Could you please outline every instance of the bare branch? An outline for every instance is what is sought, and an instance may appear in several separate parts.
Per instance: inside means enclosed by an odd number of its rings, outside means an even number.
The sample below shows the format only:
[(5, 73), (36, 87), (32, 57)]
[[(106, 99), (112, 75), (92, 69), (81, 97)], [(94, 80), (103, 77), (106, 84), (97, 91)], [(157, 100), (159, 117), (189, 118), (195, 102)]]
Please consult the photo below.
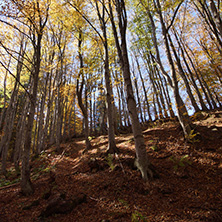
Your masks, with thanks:
[[(19, 55), (20, 56), (21, 56), (27, 61), (31, 64), (32, 64), (32, 62), (26, 58), (21, 54), (20, 53), (8, 48), (5, 46), (4, 45), (0, 40), (0, 44), (5, 50), (13, 59), (18, 60), (11, 52), (13, 52)], [(23, 63), (22, 63), (27, 69), (27, 70), (31, 72), (31, 71), (28, 66), (27, 66)]]
[(1, 22), (15, 29), (21, 33), (25, 36), (32, 41), (33, 40), (29, 37), (31, 36), (29, 36), (25, 33), (19, 29), (19, 28), (12, 24), (6, 21), (0, 19), (0, 23)]
[(166, 28), (166, 32), (168, 32), (171, 27), (172, 26), (177, 14), (180, 7), (184, 1), (185, 0), (182, 0), (177, 7), (172, 18), (170, 25)]
[(18, 79), (9, 69), (9, 68), (4, 65), (6, 64), (3, 64), (0, 60), (0, 63), (8, 72), (19, 84), (25, 91), (26, 92), (30, 99), (31, 102), (32, 100), (31, 99), (31, 95), (30, 94), (25, 87)]

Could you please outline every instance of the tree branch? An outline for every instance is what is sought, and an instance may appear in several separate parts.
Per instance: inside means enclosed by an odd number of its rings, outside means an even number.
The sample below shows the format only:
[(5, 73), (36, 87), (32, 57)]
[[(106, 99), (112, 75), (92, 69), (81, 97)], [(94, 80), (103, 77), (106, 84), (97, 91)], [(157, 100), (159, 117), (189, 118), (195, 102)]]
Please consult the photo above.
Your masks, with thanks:
[(104, 41), (103, 38), (99, 32), (89, 20), (75, 5), (71, 3), (69, 2), (71, 1), (64, 1), (66, 2), (76, 10), (82, 17), (92, 28), (99, 36), (103, 43), (104, 45)]
[(169, 30), (173, 24), (174, 21), (176, 17), (178, 11), (180, 7), (184, 1), (185, 0), (182, 0), (177, 7), (172, 18), (170, 25), (166, 28), (166, 30), (167, 34)]
[(29, 97), (30, 99), (31, 102), (32, 100), (31, 99), (31, 95), (30, 94), (25, 87), (18, 79), (9, 69), (10, 68), (7, 68), (0, 60), (0, 64), (8, 71), (11, 76), (13, 76), (13, 77), (25, 91)]

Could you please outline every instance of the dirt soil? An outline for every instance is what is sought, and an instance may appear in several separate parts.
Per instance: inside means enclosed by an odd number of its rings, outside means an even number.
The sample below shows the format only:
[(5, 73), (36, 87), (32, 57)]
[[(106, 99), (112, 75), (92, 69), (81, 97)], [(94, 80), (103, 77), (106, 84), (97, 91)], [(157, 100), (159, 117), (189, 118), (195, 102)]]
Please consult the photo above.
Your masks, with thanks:
[[(211, 113), (205, 113), (192, 117), (198, 133), (198, 140), (192, 143), (185, 142), (182, 131), (178, 123), (169, 122), (159, 123), (143, 132), (147, 146), (147, 151), (151, 162), (155, 167), (160, 177), (147, 182), (143, 181), (139, 171), (133, 168), (133, 162), (135, 155), (135, 148), (132, 134), (122, 135), (116, 137), (117, 146), (121, 152), (117, 155), (104, 156), (107, 146), (107, 135), (91, 139), (93, 150), (83, 153), (85, 147), (83, 139), (75, 139), (61, 145), (62, 152), (57, 154), (53, 146), (38, 158), (31, 161), (32, 173), (32, 180), (35, 191), (31, 197), (21, 196), (19, 184), (12, 185), (0, 188), (0, 222), (25, 222), (36, 221), (69, 222), (73, 221), (82, 222), (99, 222), (158, 221), (200, 221), (213, 222), (222, 221), (222, 110)], [(86, 195), (86, 201), (76, 206), (71, 212), (64, 214), (55, 214), (45, 218), (40, 217), (41, 212), (48, 206), (50, 198), (45, 197), (63, 193), (66, 199), (72, 199), (81, 194)]]

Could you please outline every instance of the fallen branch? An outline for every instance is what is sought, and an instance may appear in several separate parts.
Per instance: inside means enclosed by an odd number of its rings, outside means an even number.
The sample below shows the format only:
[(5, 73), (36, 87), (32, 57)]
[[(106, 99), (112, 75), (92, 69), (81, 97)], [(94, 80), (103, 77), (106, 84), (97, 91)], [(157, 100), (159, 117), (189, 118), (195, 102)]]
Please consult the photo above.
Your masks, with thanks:
[(19, 182), (6, 186), (0, 187), (0, 190), (2, 190), (16, 186), (20, 184), (20, 182)]

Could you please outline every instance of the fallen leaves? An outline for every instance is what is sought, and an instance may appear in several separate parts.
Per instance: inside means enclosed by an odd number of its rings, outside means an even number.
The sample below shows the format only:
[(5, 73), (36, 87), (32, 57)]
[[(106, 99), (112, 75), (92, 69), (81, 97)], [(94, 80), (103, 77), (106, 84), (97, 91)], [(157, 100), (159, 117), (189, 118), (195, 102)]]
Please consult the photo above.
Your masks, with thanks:
[[(62, 145), (63, 151), (59, 156), (52, 150), (43, 159), (33, 160), (32, 167), (40, 169), (44, 163), (44, 170), (53, 166), (53, 183), (49, 172), (39, 173), (39, 177), (34, 181), (35, 193), (30, 197), (24, 197), (19, 194), (19, 185), (17, 184), (0, 189), (0, 214), (1, 222), (15, 221), (28, 222), (37, 219), (50, 203), (49, 198), (42, 198), (50, 189), (50, 195), (65, 193), (66, 198), (61, 200), (64, 205), (82, 193), (86, 196), (87, 202), (83, 202), (64, 214), (47, 215), (50, 221), (76, 221), (80, 222), (93, 221), (99, 221), (126, 222), (135, 220), (140, 221), (179, 221), (183, 222), (194, 221), (222, 221), (222, 190), (222, 154), (221, 150), (222, 144), (222, 139), (218, 140), (219, 132), (212, 131), (205, 123), (196, 126), (203, 138), (198, 144), (186, 144), (179, 129), (176, 124), (170, 124), (144, 131), (145, 140), (150, 161), (155, 167), (160, 177), (146, 183), (142, 180), (139, 172), (133, 168), (135, 152), (131, 134), (117, 137), (116, 142), (120, 151), (118, 157), (114, 156), (110, 159), (105, 156), (105, 149), (107, 142), (107, 135), (91, 139), (94, 149), (81, 155), (84, 145), (84, 140), (76, 139), (71, 142)], [(156, 145), (158, 149), (149, 148)], [(110, 169), (111, 164), (116, 168)], [(173, 162), (170, 157), (174, 157)], [(178, 165), (176, 170), (174, 165)], [(28, 209), (24, 210), (27, 205)]]

